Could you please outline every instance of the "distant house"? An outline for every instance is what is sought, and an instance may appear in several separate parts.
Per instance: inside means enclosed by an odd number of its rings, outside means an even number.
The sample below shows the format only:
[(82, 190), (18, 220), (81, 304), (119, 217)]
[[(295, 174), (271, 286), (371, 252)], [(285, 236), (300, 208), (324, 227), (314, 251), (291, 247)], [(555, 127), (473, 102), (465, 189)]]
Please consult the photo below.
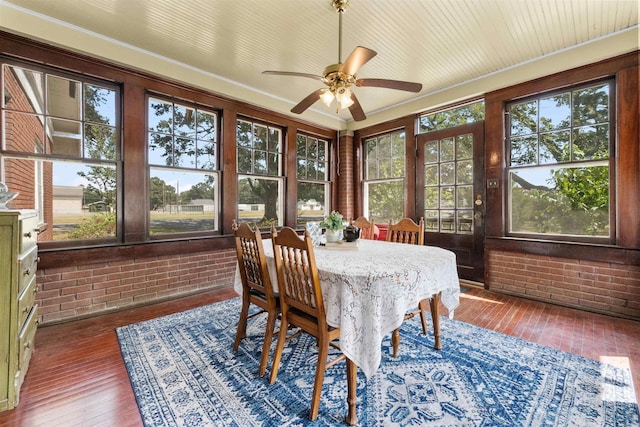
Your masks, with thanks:
[(192, 199), (188, 204), (188, 206), (197, 206), (201, 208), (196, 209), (197, 211), (206, 212), (214, 212), (215, 208), (215, 205), (214, 200), (210, 199)]
[(320, 211), (324, 210), (324, 205), (314, 199), (310, 199), (306, 201), (299, 201), (298, 204), (298, 210), (309, 211)]
[(84, 191), (83, 186), (63, 186), (53, 185), (53, 216), (65, 216), (78, 215), (82, 214), (83, 191)]
[(238, 211), (243, 212), (241, 211), (246, 211), (261, 212), (265, 210), (265, 205), (263, 204), (238, 204)]

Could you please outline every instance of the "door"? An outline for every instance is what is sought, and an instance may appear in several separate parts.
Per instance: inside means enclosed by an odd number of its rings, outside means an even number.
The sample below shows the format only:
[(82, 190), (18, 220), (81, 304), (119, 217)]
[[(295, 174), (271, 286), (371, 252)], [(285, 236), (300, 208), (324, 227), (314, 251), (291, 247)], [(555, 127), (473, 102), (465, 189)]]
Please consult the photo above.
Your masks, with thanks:
[(460, 278), (484, 283), (484, 266), (483, 251), (484, 241), (485, 183), (484, 162), (484, 121), (456, 127), (418, 135), (417, 140), (418, 161), (416, 167), (416, 194), (417, 211), (423, 214), (425, 222), (425, 244), (437, 246), (453, 251), (457, 257), (458, 273)]

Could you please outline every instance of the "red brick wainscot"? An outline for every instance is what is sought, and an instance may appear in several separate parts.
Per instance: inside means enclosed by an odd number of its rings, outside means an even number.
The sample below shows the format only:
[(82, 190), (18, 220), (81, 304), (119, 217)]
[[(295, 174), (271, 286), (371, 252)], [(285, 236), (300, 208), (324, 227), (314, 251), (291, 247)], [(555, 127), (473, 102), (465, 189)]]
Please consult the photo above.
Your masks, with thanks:
[(497, 250), (490, 250), (487, 255), (487, 268), (486, 281), (487, 287), (493, 291), (519, 296), (565, 306), (616, 316), (640, 320), (640, 266), (536, 255)]

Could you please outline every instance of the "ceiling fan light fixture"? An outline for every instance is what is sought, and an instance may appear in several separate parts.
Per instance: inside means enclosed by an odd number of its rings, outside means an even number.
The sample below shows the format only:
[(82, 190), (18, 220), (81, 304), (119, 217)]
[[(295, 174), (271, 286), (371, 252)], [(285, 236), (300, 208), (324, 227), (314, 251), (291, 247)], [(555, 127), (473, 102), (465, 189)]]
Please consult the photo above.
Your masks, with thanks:
[(352, 91), (349, 89), (345, 87), (340, 87), (336, 92), (336, 100), (340, 103), (340, 107), (344, 109), (350, 107), (354, 102), (352, 99)]
[(332, 102), (333, 102), (334, 96), (333, 92), (329, 89), (324, 89), (320, 96), (320, 98), (327, 107), (330, 107)]

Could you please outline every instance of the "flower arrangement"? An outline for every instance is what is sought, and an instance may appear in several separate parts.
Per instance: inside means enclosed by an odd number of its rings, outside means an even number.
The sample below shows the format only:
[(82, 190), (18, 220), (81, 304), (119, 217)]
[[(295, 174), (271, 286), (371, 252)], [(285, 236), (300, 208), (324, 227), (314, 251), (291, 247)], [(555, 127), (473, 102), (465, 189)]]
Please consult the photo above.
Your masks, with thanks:
[(320, 224), (321, 227), (325, 227), (328, 230), (333, 231), (337, 231), (342, 230), (344, 226), (343, 223), (343, 215), (336, 211), (331, 211), (331, 213), (326, 217), (324, 219)]

